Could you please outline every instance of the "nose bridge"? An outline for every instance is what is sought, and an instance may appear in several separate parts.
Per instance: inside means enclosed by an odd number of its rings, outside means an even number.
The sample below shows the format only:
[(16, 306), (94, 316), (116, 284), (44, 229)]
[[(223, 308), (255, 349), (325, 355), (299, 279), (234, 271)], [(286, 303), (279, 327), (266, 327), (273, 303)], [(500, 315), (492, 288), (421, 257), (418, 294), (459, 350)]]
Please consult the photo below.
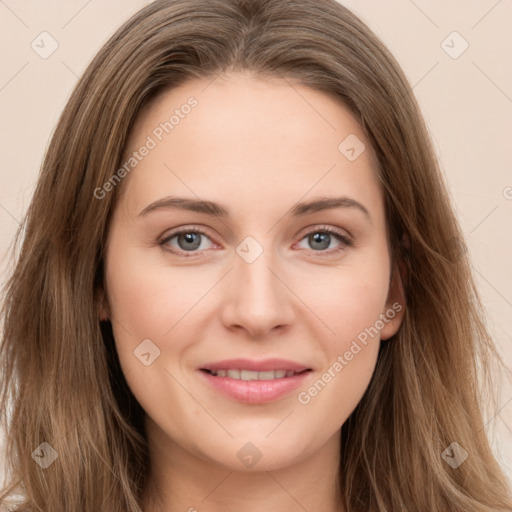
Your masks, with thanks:
[(253, 334), (262, 334), (276, 326), (287, 324), (291, 321), (289, 297), (286, 287), (279, 277), (279, 271), (274, 258), (274, 253), (268, 245), (264, 248), (262, 243), (251, 237), (247, 237), (236, 249), (235, 268), (232, 277), (234, 285), (230, 308), (233, 313), (233, 317), (228, 319), (230, 323), (243, 326)]

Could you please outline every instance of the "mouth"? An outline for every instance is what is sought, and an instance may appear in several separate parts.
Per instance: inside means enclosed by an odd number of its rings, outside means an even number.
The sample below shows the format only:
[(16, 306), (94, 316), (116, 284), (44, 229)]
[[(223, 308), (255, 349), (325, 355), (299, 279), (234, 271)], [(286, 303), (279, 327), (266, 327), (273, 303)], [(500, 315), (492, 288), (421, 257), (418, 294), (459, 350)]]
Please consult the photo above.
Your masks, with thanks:
[(201, 365), (201, 367), (197, 368), (199, 375), (203, 376), (201, 380), (211, 389), (230, 399), (240, 403), (256, 405), (270, 403), (290, 396), (293, 391), (307, 383), (309, 379), (308, 375), (313, 373), (313, 369), (292, 361), (276, 358), (264, 360), (240, 359), (221, 360), (215, 363)]
[(211, 369), (201, 368), (202, 371), (216, 377), (225, 377), (231, 379), (245, 381), (257, 380), (260, 381), (270, 381), (288, 378), (308, 372), (313, 371), (310, 369), (305, 369), (301, 371), (285, 370), (276, 370), (258, 371), (234, 368), (232, 369), (219, 369), (215, 370)]

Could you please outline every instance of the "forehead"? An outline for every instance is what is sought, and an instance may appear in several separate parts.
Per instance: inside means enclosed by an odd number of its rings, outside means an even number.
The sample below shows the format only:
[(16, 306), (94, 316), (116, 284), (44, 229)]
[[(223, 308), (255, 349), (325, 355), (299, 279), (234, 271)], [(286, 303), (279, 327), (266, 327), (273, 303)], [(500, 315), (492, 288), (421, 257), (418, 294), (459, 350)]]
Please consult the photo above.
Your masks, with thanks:
[(133, 214), (137, 213), (149, 203), (167, 194), (206, 199), (230, 205), (229, 210), (238, 213), (264, 207), (279, 206), (281, 210), (309, 197), (346, 195), (377, 210), (382, 208), (382, 196), (377, 177), (376, 160), (367, 138), (354, 117), (342, 103), (324, 93), (285, 79), (264, 79), (246, 74), (235, 73), (211, 79), (190, 81), (178, 87), (161, 93), (140, 115), (128, 141), (124, 158), (125, 162), (138, 152), (137, 161), (123, 184), (126, 189), (122, 199)]

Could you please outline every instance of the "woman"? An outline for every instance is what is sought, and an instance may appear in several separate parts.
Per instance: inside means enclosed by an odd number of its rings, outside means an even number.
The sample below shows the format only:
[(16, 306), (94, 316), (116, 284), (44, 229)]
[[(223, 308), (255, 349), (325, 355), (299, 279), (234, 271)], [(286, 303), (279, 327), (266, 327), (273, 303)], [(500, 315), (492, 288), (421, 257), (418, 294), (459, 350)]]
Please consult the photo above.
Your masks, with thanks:
[(511, 510), (510, 490), (486, 440), (480, 383), (491, 383), (492, 362), (500, 360), (485, 327), (461, 237), (419, 109), (399, 66), (371, 31), (345, 8), (330, 0), (155, 1), (127, 21), (101, 50), (76, 87), (55, 130), (26, 220), (18, 263), (7, 288), (4, 312), (2, 405), (7, 432), (11, 482), (2, 499), (16, 491), (23, 497), (13, 510), (150, 512), (183, 510), (476, 511)]

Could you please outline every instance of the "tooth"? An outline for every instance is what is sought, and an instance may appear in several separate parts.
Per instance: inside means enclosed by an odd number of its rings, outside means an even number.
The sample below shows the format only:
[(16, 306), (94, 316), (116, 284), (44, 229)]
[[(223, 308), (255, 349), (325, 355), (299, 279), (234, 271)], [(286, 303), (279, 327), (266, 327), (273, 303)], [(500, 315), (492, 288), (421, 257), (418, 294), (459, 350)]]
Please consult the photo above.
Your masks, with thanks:
[(256, 371), (242, 370), (240, 370), (240, 376), (239, 378), (246, 381), (251, 380), (258, 380), (258, 372)]
[(218, 370), (210, 370), (210, 373), (215, 376), (226, 377), (237, 380), (271, 380), (280, 379), (286, 377), (291, 377), (297, 374), (293, 371), (280, 370), (260, 371), (261, 372), (241, 369), (220, 369)]
[(229, 378), (236, 379), (240, 379), (240, 370), (236, 369), (228, 369), (227, 372), (227, 377)]

